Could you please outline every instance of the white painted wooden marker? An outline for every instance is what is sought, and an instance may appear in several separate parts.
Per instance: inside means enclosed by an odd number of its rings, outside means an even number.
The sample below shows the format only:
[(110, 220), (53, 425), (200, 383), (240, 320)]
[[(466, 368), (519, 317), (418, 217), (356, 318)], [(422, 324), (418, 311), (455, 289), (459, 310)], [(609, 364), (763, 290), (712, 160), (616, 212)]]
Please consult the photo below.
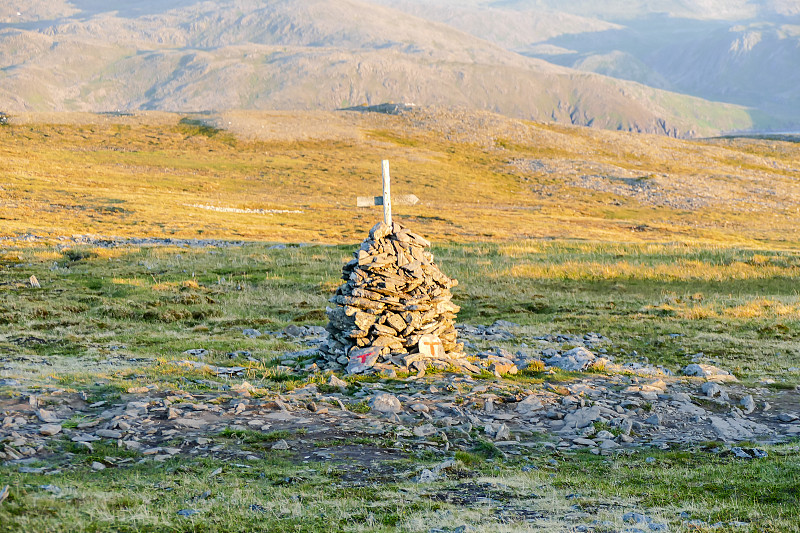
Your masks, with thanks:
[(392, 224), (391, 201), (390, 185), (389, 160), (382, 160), (382, 180), (383, 188), (382, 186), (383, 197), (384, 223), (390, 227)]
[(389, 164), (389, 160), (382, 160), (382, 173), (383, 195), (374, 197), (357, 197), (357, 207), (368, 207), (376, 205), (382, 205), (384, 209), (384, 222), (388, 225), (392, 225), (392, 202), (396, 205), (415, 205), (419, 202), (419, 198), (412, 194), (403, 195), (399, 195), (392, 199), (391, 194), (391, 190)]

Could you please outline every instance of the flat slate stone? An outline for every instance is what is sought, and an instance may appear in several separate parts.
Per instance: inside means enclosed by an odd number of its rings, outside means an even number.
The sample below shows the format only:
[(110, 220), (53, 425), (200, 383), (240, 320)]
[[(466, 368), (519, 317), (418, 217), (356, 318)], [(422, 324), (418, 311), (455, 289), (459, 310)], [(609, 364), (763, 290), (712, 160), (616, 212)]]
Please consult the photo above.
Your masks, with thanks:
[(686, 366), (682, 371), (684, 375), (690, 376), (703, 377), (711, 381), (737, 381), (736, 377), (729, 372), (712, 365), (694, 363)]
[(58, 434), (62, 430), (62, 426), (58, 424), (43, 424), (39, 429), (39, 434), (46, 436), (52, 436)]
[(563, 429), (581, 429), (588, 426), (601, 417), (600, 406), (592, 406), (579, 409), (572, 413), (568, 413), (563, 420)]

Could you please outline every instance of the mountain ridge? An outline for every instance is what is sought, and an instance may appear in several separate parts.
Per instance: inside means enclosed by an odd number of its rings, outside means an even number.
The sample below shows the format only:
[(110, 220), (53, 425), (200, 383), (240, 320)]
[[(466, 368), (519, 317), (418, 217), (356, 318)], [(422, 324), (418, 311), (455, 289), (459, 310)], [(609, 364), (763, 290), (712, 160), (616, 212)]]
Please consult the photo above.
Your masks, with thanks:
[[(329, 109), (390, 101), (407, 101), (424, 105), (465, 106), (527, 119), (546, 120), (613, 129), (661, 133), (674, 136), (698, 136), (774, 123), (743, 107), (715, 103), (558, 66), (536, 58), (526, 57), (447, 25), (418, 18), (390, 8), (356, 0), (296, 0), (201, 2), (187, 0), (140, 4), (137, 12), (114, 10), (125, 3), (111, 1), (102, 3), (84, 1), (54, 3), (53, 17), (0, 25), (0, 61), (11, 66), (0, 71), (0, 103), (7, 111), (38, 110), (105, 111), (139, 109), (190, 111), (237, 109)], [(34, 13), (42, 13), (42, 2), (31, 2)], [(11, 2), (10, 10), (23, 9), (22, 2)]]
[[(734, 2), (715, 0), (693, 3), (680, 0), (622, 2), (617, 0), (577, 0), (441, 1), (434, 4), (420, 0), (397, 0), (390, 3), (397, 8), (422, 17), (440, 21), (525, 55), (575, 69), (641, 83), (651, 87), (754, 109), (763, 116), (781, 117), (793, 129), (800, 129), (800, 93), (794, 89), (800, 85), (800, 0), (738, 0)], [(534, 21), (544, 19), (558, 21), (542, 30)], [(763, 129), (781, 128), (774, 123)], [(388, 5), (390, 0), (375, 0)]]

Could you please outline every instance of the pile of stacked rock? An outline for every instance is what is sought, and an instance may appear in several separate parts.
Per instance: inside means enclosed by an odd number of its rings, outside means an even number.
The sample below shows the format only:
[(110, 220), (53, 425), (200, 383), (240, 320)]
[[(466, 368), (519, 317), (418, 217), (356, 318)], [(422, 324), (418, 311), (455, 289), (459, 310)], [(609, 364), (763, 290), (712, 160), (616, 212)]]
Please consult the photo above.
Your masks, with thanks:
[(429, 365), (439, 368), (453, 366), (476, 370), (465, 358), (462, 344), (456, 342), (455, 318), (460, 308), (451, 302), (451, 289), (458, 283), (441, 272), (434, 262), (433, 255), (425, 249), (431, 245), (427, 240), (394, 222), (390, 225), (381, 222), (371, 229), (368, 237), (354, 254), (354, 258), (344, 266), (342, 278), (347, 282), (338, 287), (330, 302), (336, 306), (327, 308), (329, 339), (321, 351), (328, 369), (338, 370), (346, 366), (348, 373), (395, 369), (422, 372)]

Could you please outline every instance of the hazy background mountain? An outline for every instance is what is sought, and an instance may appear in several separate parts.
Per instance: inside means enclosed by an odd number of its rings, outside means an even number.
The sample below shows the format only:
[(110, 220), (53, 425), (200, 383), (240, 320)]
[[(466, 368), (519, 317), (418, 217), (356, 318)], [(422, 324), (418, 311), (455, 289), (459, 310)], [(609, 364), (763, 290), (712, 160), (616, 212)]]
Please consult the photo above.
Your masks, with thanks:
[[(345, 0), (171, 0), (130, 2), (121, 0), (6, 0), (0, 10), (0, 107), (9, 110), (65, 110), (108, 111), (142, 109), (189, 111), (237, 109), (327, 109), (391, 101), (485, 109), (516, 117), (682, 136), (701, 135), (737, 129), (795, 127), (797, 108), (783, 109), (797, 100), (796, 71), (779, 80), (772, 69), (797, 63), (797, 36), (782, 20), (797, 16), (797, 3), (705, 2), (700, 9), (687, 2), (427, 2), (407, 0), (396, 2)], [(726, 32), (716, 36), (702, 29), (713, 23), (720, 33), (733, 18), (771, 16), (771, 22), (751, 22), (740, 31), (738, 55), (724, 54)], [(729, 57), (744, 58), (764, 75), (756, 81), (724, 62)], [(774, 83), (769, 97), (757, 97), (768, 73)], [(680, 35), (671, 34), (686, 20), (696, 25)], [(774, 25), (760, 30), (760, 40), (752, 36), (751, 24)], [(717, 77), (701, 75), (711, 61), (718, 69)], [(660, 28), (646, 47), (647, 24)], [(701, 39), (717, 44), (700, 53)], [(693, 68), (684, 70), (689, 57), (694, 56)]]
[(636, 81), (649, 86), (717, 101), (747, 106), (769, 115), (783, 116), (787, 121), (782, 125), (797, 129), (800, 122), (800, 33), (800, 0), (706, 0), (698, 2), (678, 0), (641, 1), (601, 0), (549, 0), (465, 1), (443, 0), (433, 3), (422, 0), (396, 0), (390, 4), (413, 15), (443, 22), (522, 54), (580, 70), (594, 72), (621, 79)]

